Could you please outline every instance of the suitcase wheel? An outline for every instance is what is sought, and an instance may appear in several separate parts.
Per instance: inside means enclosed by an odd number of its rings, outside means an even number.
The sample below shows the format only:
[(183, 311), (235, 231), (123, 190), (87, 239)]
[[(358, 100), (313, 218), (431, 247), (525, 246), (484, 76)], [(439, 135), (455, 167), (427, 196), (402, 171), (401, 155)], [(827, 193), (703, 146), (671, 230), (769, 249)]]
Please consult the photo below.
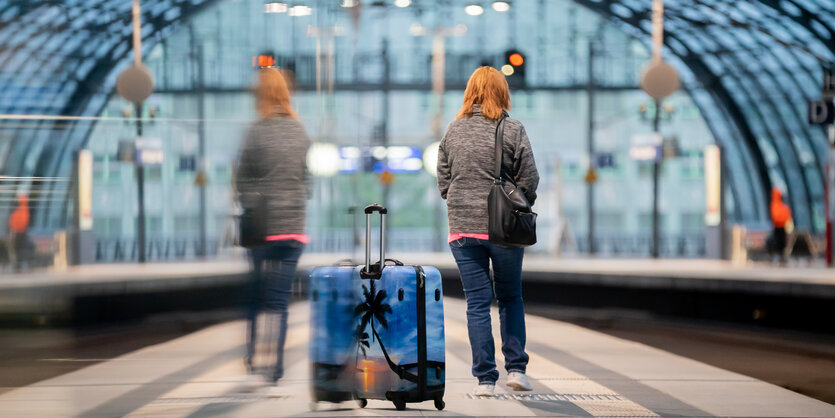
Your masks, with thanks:
[(364, 408), (366, 407), (368, 403), (366, 399), (362, 398), (358, 398), (357, 401), (359, 408)]
[(406, 402), (403, 400), (394, 400), (392, 401), (395, 407), (398, 411), (402, 411), (406, 409)]
[(437, 410), (443, 410), (445, 407), (445, 403), (442, 398), (439, 397), (434, 399), (434, 404)]

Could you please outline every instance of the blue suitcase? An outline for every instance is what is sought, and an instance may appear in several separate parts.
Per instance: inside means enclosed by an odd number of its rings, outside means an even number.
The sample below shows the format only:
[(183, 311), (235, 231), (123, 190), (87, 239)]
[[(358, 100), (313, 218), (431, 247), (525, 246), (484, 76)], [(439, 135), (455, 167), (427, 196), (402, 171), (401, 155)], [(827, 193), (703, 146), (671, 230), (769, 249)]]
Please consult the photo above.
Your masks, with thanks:
[(356, 355), (355, 322), (353, 311), (356, 305), (354, 294), (354, 276), (359, 274), (360, 267), (350, 266), (330, 266), (316, 268), (311, 272), (309, 298), (311, 307), (310, 330), (311, 394), (314, 404), (320, 402), (330, 402), (337, 403), (354, 399), (353, 378), (354, 371), (353, 364)]
[[(365, 207), (366, 219), (366, 265), (354, 271), (354, 288), (356, 303), (353, 313), (356, 325), (355, 395), (364, 407), (365, 399), (385, 399), (393, 402), (397, 410), (404, 410), (407, 403), (433, 400), (436, 408), (441, 411), (445, 405), (443, 400), (445, 384), (445, 356), (442, 277), (436, 267), (404, 265), (398, 261), (385, 259), (385, 218), (387, 210), (378, 204)], [(372, 265), (370, 261), (371, 215), (375, 212), (381, 213), (380, 262)]]

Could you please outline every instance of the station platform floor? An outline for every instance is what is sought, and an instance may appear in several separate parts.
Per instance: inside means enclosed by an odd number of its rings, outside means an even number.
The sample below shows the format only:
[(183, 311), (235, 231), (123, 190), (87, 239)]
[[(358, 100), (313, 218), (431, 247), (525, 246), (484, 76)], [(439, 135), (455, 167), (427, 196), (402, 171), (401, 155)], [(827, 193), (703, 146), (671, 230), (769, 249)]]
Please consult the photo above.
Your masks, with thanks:
[[(176, 339), (148, 347), (53, 378), (0, 394), (0, 415), (7, 417), (30, 416), (48, 417), (71, 416), (109, 417), (300, 416), (391, 415), (504, 416), (786, 416), (835, 417), (834, 406), (773, 385), (653, 348), (565, 323), (528, 314), (527, 325), (529, 362), (528, 375), (533, 379), (533, 392), (513, 392), (505, 387), (503, 371), (494, 398), (474, 398), (468, 394), (475, 382), (470, 373), (470, 355), (465, 322), (465, 304), (460, 299), (445, 299), (447, 381), (444, 411), (436, 411), (432, 403), (409, 404), (407, 411), (396, 411), (390, 402), (370, 400), (366, 409), (359, 409), (355, 403), (320, 404), (314, 409), (309, 398), (308, 329), (309, 306), (304, 301), (292, 305), (285, 359), (286, 373), (277, 393), (249, 389), (243, 382), (244, 368), (242, 359), (245, 324), (241, 321), (222, 323)], [(494, 326), (499, 315), (493, 310)]]

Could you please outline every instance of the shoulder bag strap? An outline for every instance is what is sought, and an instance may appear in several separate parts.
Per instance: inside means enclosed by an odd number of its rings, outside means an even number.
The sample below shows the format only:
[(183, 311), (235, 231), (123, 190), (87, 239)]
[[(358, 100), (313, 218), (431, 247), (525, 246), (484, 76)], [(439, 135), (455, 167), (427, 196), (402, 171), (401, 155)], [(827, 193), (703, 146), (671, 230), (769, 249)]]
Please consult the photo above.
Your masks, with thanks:
[(502, 176), (503, 147), (504, 120), (507, 116), (503, 113), (499, 119), (496, 127), (495, 136), (494, 178), (496, 183), (501, 182)]

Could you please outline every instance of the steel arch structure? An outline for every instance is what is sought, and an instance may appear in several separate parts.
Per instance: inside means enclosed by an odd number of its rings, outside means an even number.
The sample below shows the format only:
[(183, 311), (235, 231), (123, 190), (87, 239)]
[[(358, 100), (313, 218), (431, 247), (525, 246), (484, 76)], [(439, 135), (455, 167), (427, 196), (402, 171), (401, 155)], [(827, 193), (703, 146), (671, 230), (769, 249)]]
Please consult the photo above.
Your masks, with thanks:
[[(0, 0), (0, 113), (54, 116), (98, 116), (114, 92), (116, 75), (129, 64), (132, 49), (131, 0), (33, 0)], [(31, 124), (6, 129), (5, 141), (0, 141), (0, 175), (41, 178), (68, 177), (72, 170), (72, 153), (86, 142), (96, 121), (57, 121), (45, 119)], [(191, 17), (218, 0), (143, 0), (142, 19), (143, 50), (147, 53), (161, 40)], [(48, 228), (64, 228), (72, 202), (69, 188), (63, 186), (64, 192), (55, 194), (62, 197), (62, 201), (33, 208), (33, 225)], [(61, 190), (61, 182), (39, 183), (41, 195)], [(15, 185), (30, 189), (30, 183)]]
[[(730, 181), (738, 219), (767, 219), (769, 189), (773, 184), (782, 187), (793, 210), (796, 225), (820, 233), (823, 226), (824, 185), (822, 156), (826, 155), (827, 140), (823, 129), (805, 124), (806, 101), (819, 97), (823, 66), (835, 62), (835, 2), (823, 0), (758, 0), (742, 2), (729, 0), (666, 0), (665, 5), (665, 53), (682, 74), (683, 85), (700, 108), (716, 140), (726, 148), (730, 167)], [(649, 43), (651, 32), (651, 0), (619, 0), (604, 2), (592, 0), (573, 0), (579, 4), (604, 16), (630, 34)]]
[[(827, 148), (824, 130), (804, 124), (806, 100), (817, 98), (823, 63), (835, 62), (835, 2), (828, 0), (666, 0), (666, 55), (682, 74), (684, 86), (699, 107), (716, 140), (727, 150), (735, 217), (739, 220), (767, 220), (768, 189), (773, 185), (784, 187), (798, 226), (819, 233), (822, 226), (823, 190), (822, 156)], [(75, 116), (97, 116), (114, 90), (116, 74), (129, 62), (131, 29), (130, 20), (131, 0), (0, 0), (0, 113)], [(72, 168), (70, 154), (85, 143), (95, 121), (41, 121), (19, 127), (7, 127), (0, 131), (0, 175), (30, 177), (68, 176)], [(143, 39), (146, 52), (191, 17), (220, 0), (143, 0)], [(572, 0), (578, 4), (606, 17), (630, 36), (649, 42), (651, 0)], [(63, 228), (71, 201), (67, 192), (62, 203), (35, 211), (38, 226)], [(430, 1), (420, 7), (449, 7), (450, 1)]]

